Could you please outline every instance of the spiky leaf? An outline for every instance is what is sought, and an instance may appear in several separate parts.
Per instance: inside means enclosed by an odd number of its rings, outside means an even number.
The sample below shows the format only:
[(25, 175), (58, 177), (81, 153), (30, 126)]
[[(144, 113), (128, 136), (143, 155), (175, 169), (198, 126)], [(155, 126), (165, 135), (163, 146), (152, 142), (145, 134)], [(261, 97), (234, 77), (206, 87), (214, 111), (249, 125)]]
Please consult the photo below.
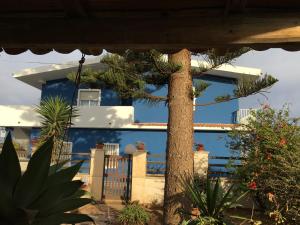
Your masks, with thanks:
[[(53, 206), (57, 204), (61, 201), (65, 199), (69, 198), (74, 195), (81, 186), (82, 186), (83, 182), (77, 180), (75, 181), (71, 181), (63, 183), (61, 183), (57, 185), (49, 187), (45, 190), (43, 192), (39, 198), (32, 204), (29, 207), (33, 209), (38, 208), (42, 211), (46, 209), (52, 208)], [(47, 202), (47, 204), (44, 203)]]
[(68, 181), (73, 179), (80, 169), (84, 161), (82, 161), (72, 166), (65, 169), (63, 169), (49, 176), (45, 185), (50, 187), (58, 184), (67, 182)]
[(87, 198), (70, 198), (72, 199), (68, 199), (61, 201), (57, 204), (50, 208), (50, 207), (40, 212), (39, 215), (40, 216), (42, 217), (47, 216), (54, 214), (66, 212), (79, 208), (87, 204), (91, 203), (92, 200)]
[(1, 195), (0, 208), (0, 219), (1, 215), (5, 216), (14, 214), (14, 208), (12, 200), (13, 198), (13, 192), (18, 181), (21, 175), (21, 170), (17, 154), (14, 148), (12, 141), (11, 135), (12, 134), (8, 133), (3, 146), (2, 151), (0, 155), (0, 191)]
[(48, 176), (53, 146), (53, 139), (49, 138), (46, 142), (42, 144), (39, 148), (33, 155), (28, 164), (27, 169), (19, 181), (16, 187), (14, 195), (14, 201), (17, 203), (18, 207), (24, 208), (31, 204), (38, 196), (40, 192), (43, 188)]

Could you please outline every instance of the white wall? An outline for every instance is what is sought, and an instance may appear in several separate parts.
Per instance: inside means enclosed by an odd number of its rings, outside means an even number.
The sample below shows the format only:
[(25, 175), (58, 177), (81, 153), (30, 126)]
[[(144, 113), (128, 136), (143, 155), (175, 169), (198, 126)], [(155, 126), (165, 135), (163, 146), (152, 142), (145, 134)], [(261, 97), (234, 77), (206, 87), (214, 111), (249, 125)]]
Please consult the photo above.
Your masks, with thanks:
[(37, 127), (41, 124), (39, 124), (39, 119), (38, 114), (34, 112), (34, 106), (11, 105), (10, 105), (0, 105), (0, 126), (7, 127)]
[(147, 175), (145, 181), (145, 188), (144, 203), (149, 204), (162, 204), (164, 199), (164, 194), (165, 178), (164, 176), (154, 175)]
[[(79, 111), (78, 114), (81, 115), (72, 122), (74, 123), (73, 127), (84, 128), (122, 128), (130, 126), (134, 121), (134, 108), (131, 106), (102, 106), (98, 107), (78, 107)], [(40, 120), (39, 116), (35, 111), (33, 106), (26, 106), (0, 105), (0, 126), (7, 127), (40, 127)]]
[(74, 123), (73, 127), (88, 128), (123, 128), (130, 125), (134, 122), (134, 108), (131, 106), (102, 106), (98, 107), (79, 107), (79, 113), (80, 117), (74, 119), (73, 122)]

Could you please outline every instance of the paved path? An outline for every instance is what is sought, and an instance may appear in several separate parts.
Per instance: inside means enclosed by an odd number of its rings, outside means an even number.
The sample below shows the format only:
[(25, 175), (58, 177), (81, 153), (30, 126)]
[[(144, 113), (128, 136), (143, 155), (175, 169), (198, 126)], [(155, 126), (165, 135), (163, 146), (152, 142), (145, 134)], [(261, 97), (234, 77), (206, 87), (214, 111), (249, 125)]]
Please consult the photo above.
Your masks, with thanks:
[[(93, 218), (96, 224), (99, 225), (104, 225), (113, 224), (113, 223), (115, 220), (118, 213), (124, 206), (120, 204), (90, 204), (88, 205), (83, 207), (78, 210), (80, 212), (78, 213), (87, 214), (92, 218)], [(89, 225), (93, 223), (91, 223), (82, 223), (79, 225)]]

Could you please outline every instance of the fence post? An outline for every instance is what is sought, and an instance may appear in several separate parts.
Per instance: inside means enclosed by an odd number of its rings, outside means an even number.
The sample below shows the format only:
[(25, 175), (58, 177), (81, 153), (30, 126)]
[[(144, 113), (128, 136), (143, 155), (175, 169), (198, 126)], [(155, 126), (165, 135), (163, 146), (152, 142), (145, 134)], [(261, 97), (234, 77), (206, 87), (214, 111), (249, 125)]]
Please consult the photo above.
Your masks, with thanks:
[(147, 152), (145, 151), (138, 151), (132, 154), (132, 177), (131, 196), (131, 201), (138, 201), (142, 204), (144, 199), (145, 181), (146, 176), (147, 156)]
[(195, 151), (194, 154), (194, 174), (200, 176), (200, 177), (205, 178), (207, 177), (208, 169), (208, 160), (209, 152), (207, 151)]
[(91, 149), (91, 153), (90, 172), (90, 180), (89, 178), (90, 184), (90, 191), (92, 196), (95, 200), (100, 201), (102, 197), (103, 179), (104, 160), (105, 152), (103, 149)]

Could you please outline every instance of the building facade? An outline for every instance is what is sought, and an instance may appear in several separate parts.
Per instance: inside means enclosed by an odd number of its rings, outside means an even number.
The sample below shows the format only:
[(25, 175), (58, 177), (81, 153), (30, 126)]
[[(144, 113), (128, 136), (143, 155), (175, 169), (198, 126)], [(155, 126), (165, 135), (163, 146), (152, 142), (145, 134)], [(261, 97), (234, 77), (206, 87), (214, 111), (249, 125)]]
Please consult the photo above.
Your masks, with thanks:
[[(15, 73), (15, 78), (41, 90), (41, 100), (51, 97), (60, 96), (78, 108), (79, 117), (73, 120), (73, 125), (69, 132), (68, 139), (70, 153), (88, 152), (100, 142), (105, 143), (107, 149), (113, 154), (123, 154), (127, 145), (143, 142), (147, 151), (153, 154), (164, 154), (166, 149), (168, 109), (164, 103), (150, 105), (144, 102), (121, 99), (116, 93), (109, 89), (93, 88), (82, 84), (73, 97), (75, 84), (67, 78), (68, 73), (76, 71), (77, 67), (75, 62), (58, 65), (54, 65), (28, 69)], [(226, 145), (228, 138), (228, 132), (239, 120), (239, 104), (237, 99), (232, 101), (204, 107), (194, 107), (194, 144), (203, 144), (205, 149), (215, 156), (230, 156), (230, 151)], [(20, 105), (8, 106), (1, 105), (0, 110), (0, 126), (2, 130), (1, 134), (3, 137), (3, 130), (11, 130), (15, 141), (30, 154), (32, 147), (40, 135), (40, 117), (34, 110), (35, 106), (24, 106)], [(212, 84), (201, 97), (194, 100), (195, 104), (211, 102), (215, 97), (226, 94), (231, 94), (239, 80), (244, 78), (255, 79), (261, 75), (261, 70), (258, 69), (225, 65), (202, 76), (194, 76), (193, 81), (202, 80)], [(99, 58), (95, 57), (86, 61), (85, 68), (100, 69), (104, 66), (99, 63)], [(167, 95), (167, 85), (153, 93), (159, 95)], [(197, 62), (192, 61), (192, 66), (196, 66)]]

